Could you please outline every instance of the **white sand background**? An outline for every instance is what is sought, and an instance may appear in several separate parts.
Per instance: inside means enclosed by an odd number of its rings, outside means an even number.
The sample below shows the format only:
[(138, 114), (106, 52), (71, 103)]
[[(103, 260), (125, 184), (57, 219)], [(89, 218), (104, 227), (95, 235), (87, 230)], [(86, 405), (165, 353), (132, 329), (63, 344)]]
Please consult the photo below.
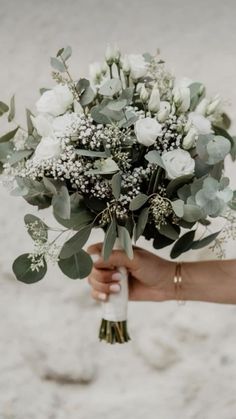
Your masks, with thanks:
[[(0, 194), (0, 419), (9, 419), (152, 419), (236, 419), (236, 307), (195, 302), (179, 307), (175, 302), (130, 304), (129, 316), (130, 332), (133, 338), (131, 344), (120, 346), (107, 346), (96, 341), (101, 308), (90, 299), (87, 283), (64, 278), (56, 268), (50, 269), (46, 278), (40, 283), (30, 286), (15, 282), (11, 270), (11, 262), (19, 254), (32, 248), (23, 224), (23, 215), (27, 212), (37, 212), (22, 200), (10, 197), (1, 186)], [(74, 50), (70, 68), (76, 77), (86, 75), (89, 62), (100, 60), (107, 42), (117, 42), (123, 51), (132, 52), (154, 51), (160, 46), (164, 57), (179, 76), (186, 76), (206, 83), (211, 94), (219, 93), (224, 97), (229, 114), (236, 121), (236, 4), (235, 0), (181, 0), (177, 1), (165, 0), (99, 0), (37, 0), (0, 0), (0, 100), (8, 101), (11, 94), (17, 93), (17, 119), (23, 122), (25, 106), (32, 108), (38, 97), (38, 88), (52, 85), (48, 58), (62, 46), (70, 44)], [(215, 257), (205, 251), (188, 256), (196, 259)], [(229, 243), (227, 258), (236, 257), (235, 243)], [(236, 185), (235, 166), (229, 163), (227, 169)], [(42, 214), (46, 221), (52, 221), (49, 210)], [(0, 131), (5, 132), (1, 122)], [(236, 130), (236, 122), (231, 131)]]

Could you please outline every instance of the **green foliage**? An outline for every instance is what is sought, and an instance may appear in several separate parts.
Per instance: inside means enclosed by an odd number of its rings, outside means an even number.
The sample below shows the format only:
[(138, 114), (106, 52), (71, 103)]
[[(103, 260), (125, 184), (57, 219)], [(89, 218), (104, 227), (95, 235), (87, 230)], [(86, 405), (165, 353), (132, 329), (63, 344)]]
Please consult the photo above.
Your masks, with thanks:
[(76, 154), (81, 155), (79, 156), (84, 156), (94, 158), (104, 158), (108, 157), (108, 152), (106, 151), (98, 151), (82, 149), (76, 149)]
[(178, 239), (178, 240), (174, 245), (171, 251), (170, 255), (172, 259), (179, 257), (182, 253), (186, 252), (191, 249), (193, 242), (193, 241), (195, 234), (195, 230), (194, 230), (186, 233)]
[(193, 110), (194, 110), (202, 98), (204, 91), (205, 90), (203, 85), (201, 84), (203, 83), (196, 82), (194, 83), (193, 83), (189, 86), (190, 92), (190, 109)]
[(23, 196), (26, 201), (30, 204), (36, 206), (40, 209), (43, 209), (49, 207), (51, 203), (51, 198), (49, 193), (42, 182), (40, 182), (26, 178), (16, 177), (17, 184), (18, 186), (16, 190), (14, 191), (14, 195)]
[(3, 102), (1, 100), (0, 102), (0, 117), (5, 114), (5, 113), (9, 111), (9, 106)]
[(103, 246), (102, 251), (102, 256), (104, 260), (108, 260), (114, 246), (115, 241), (117, 237), (116, 224), (116, 220), (113, 218), (110, 224), (107, 229), (105, 234)]
[(197, 205), (185, 204), (184, 207), (184, 213), (182, 218), (186, 221), (189, 222), (195, 222), (201, 219), (203, 216), (202, 210)]
[(28, 134), (31, 135), (33, 134), (34, 130), (34, 126), (32, 122), (31, 116), (34, 116), (30, 110), (28, 109), (26, 109), (26, 116), (27, 124)]
[(191, 175), (184, 175), (175, 179), (171, 180), (168, 185), (166, 190), (166, 194), (168, 198), (172, 198), (173, 196), (177, 194), (178, 189), (187, 184), (190, 183), (193, 178), (193, 175), (189, 174)]
[(13, 165), (27, 158), (31, 155), (32, 155), (33, 151), (34, 150), (17, 150), (19, 151), (14, 151), (8, 160), (8, 163), (11, 165)]
[(148, 221), (149, 212), (149, 208), (148, 207), (144, 207), (146, 208), (143, 208), (139, 215), (137, 222), (135, 225), (134, 230), (134, 237), (135, 243), (141, 235), (142, 235)]
[(18, 127), (13, 130), (7, 133), (1, 137), (0, 138), (0, 143), (4, 143), (9, 141), (13, 139), (14, 138), (17, 131), (18, 131)]
[[(47, 242), (48, 238), (48, 226), (38, 217), (32, 214), (26, 214), (24, 218), (24, 221), (27, 228), (27, 230), (29, 234), (33, 240), (38, 240), (40, 237), (40, 241), (45, 242)], [(32, 229), (32, 225), (33, 223), (34, 227)]]
[(227, 154), (229, 154), (231, 147), (231, 143), (227, 138), (220, 136), (215, 136), (210, 134), (208, 135), (200, 135), (196, 145), (196, 149), (199, 156), (203, 161), (210, 165), (213, 165), (221, 161), (223, 161)]
[(40, 281), (45, 275), (47, 271), (47, 265), (45, 259), (44, 262), (44, 266), (39, 268), (36, 270), (32, 271), (31, 268), (31, 261), (28, 253), (24, 254), (23, 254), (16, 259), (13, 264), (13, 271), (17, 279), (18, 280), (27, 284), (31, 284)]
[(66, 69), (64, 63), (60, 60), (58, 58), (52, 57), (50, 59), (50, 63), (53, 68), (54, 69), (60, 72), (65, 72)]
[(131, 211), (135, 211), (139, 209), (148, 201), (149, 198), (150, 197), (142, 193), (141, 193), (134, 198), (132, 200), (130, 203), (129, 208)]
[(65, 259), (59, 259), (58, 265), (62, 272), (68, 277), (72, 279), (82, 279), (88, 276), (92, 269), (93, 263), (91, 258), (89, 254), (83, 250), (79, 250), (78, 252), (74, 254), (70, 257)]
[(83, 227), (71, 238), (67, 241), (64, 244), (61, 250), (60, 255), (60, 259), (65, 259), (70, 257), (75, 254), (80, 250), (81, 250), (87, 241), (90, 235), (93, 225), (94, 224), (90, 224)]
[(156, 150), (151, 150), (153, 151), (149, 151), (145, 156), (145, 159), (150, 163), (156, 164), (164, 169), (165, 169), (164, 163), (158, 151)]
[(99, 94), (103, 96), (106, 96), (111, 97), (120, 92), (121, 88), (122, 88), (120, 79), (115, 78), (107, 80), (103, 83), (99, 90)]
[(53, 208), (54, 214), (57, 214), (60, 218), (69, 220), (70, 216), (70, 211), (71, 213), (70, 206), (70, 198), (68, 190), (66, 186), (62, 186), (55, 196), (53, 196), (52, 201)]
[(125, 227), (118, 225), (118, 236), (122, 247), (125, 251), (129, 259), (133, 259), (133, 252), (132, 241), (130, 235), (128, 231)]
[(228, 204), (231, 209), (236, 210), (236, 189), (233, 193), (233, 197), (232, 199)]
[(58, 214), (53, 214), (58, 222), (65, 227), (74, 230), (79, 230), (84, 226), (88, 225), (92, 222), (94, 218), (93, 214), (89, 211), (88, 207), (85, 203), (77, 193), (70, 195), (70, 204), (71, 208), (70, 217), (69, 219), (64, 219), (57, 215)]
[(62, 57), (60, 58), (64, 61), (66, 61), (71, 57), (72, 53), (72, 48), (70, 46), (66, 46), (68, 47), (62, 48), (57, 52), (56, 57)]
[(10, 108), (8, 116), (8, 121), (9, 123), (14, 119), (15, 115), (15, 96), (13, 95), (10, 100)]
[(179, 236), (180, 230), (178, 226), (176, 226), (169, 224), (165, 224), (164, 226), (163, 224), (159, 230), (161, 235), (162, 235), (172, 240), (177, 240)]
[(116, 198), (114, 199), (119, 199), (121, 190), (121, 176), (119, 172), (115, 174), (114, 174), (111, 181), (112, 190), (113, 196)]
[(218, 235), (219, 235), (220, 231), (213, 233), (204, 238), (193, 242), (191, 248), (191, 249), (195, 250), (196, 249), (200, 249), (207, 246), (213, 241), (215, 240)]

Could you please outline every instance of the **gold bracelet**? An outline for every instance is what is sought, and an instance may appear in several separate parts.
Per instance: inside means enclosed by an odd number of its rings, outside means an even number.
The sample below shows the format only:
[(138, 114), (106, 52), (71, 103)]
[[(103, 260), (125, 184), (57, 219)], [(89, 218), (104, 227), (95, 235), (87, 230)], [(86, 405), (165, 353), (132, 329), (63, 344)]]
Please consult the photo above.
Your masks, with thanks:
[(179, 262), (176, 263), (175, 273), (173, 281), (174, 282), (176, 299), (179, 305), (184, 305), (186, 301), (184, 301), (183, 296), (182, 277), (181, 272), (182, 268), (182, 264)]

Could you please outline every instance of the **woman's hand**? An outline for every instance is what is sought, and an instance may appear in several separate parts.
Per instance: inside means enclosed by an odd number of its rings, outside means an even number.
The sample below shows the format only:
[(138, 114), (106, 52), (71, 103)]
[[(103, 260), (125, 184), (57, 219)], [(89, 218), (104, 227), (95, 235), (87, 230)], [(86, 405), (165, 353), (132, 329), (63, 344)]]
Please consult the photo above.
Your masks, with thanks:
[(157, 256), (152, 253), (138, 247), (134, 247), (134, 257), (131, 261), (122, 250), (114, 250), (111, 255), (108, 261), (105, 262), (100, 255), (102, 248), (102, 242), (88, 247), (88, 253), (93, 256), (94, 266), (88, 280), (92, 288), (92, 295), (94, 299), (106, 301), (110, 293), (116, 293), (120, 291), (120, 284), (121, 277), (117, 269), (118, 267), (123, 266), (128, 270), (129, 276), (129, 299), (139, 301), (164, 301), (174, 298), (174, 290), (173, 281), (175, 270), (175, 263), (163, 259)]

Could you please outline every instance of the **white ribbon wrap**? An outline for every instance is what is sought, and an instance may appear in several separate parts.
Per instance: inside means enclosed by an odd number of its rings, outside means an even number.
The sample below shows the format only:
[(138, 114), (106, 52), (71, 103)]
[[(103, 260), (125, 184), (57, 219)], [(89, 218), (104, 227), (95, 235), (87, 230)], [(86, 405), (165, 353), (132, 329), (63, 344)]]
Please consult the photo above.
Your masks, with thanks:
[[(109, 321), (119, 322), (120, 321), (127, 321), (128, 295), (128, 275), (126, 267), (118, 267), (117, 269), (119, 273), (120, 273), (122, 277), (120, 281), (120, 285), (121, 289), (119, 293), (115, 294), (109, 294), (109, 298), (106, 302), (102, 303), (102, 309), (103, 313), (102, 318)], [(114, 248), (116, 250), (122, 249), (118, 238), (115, 243)]]

